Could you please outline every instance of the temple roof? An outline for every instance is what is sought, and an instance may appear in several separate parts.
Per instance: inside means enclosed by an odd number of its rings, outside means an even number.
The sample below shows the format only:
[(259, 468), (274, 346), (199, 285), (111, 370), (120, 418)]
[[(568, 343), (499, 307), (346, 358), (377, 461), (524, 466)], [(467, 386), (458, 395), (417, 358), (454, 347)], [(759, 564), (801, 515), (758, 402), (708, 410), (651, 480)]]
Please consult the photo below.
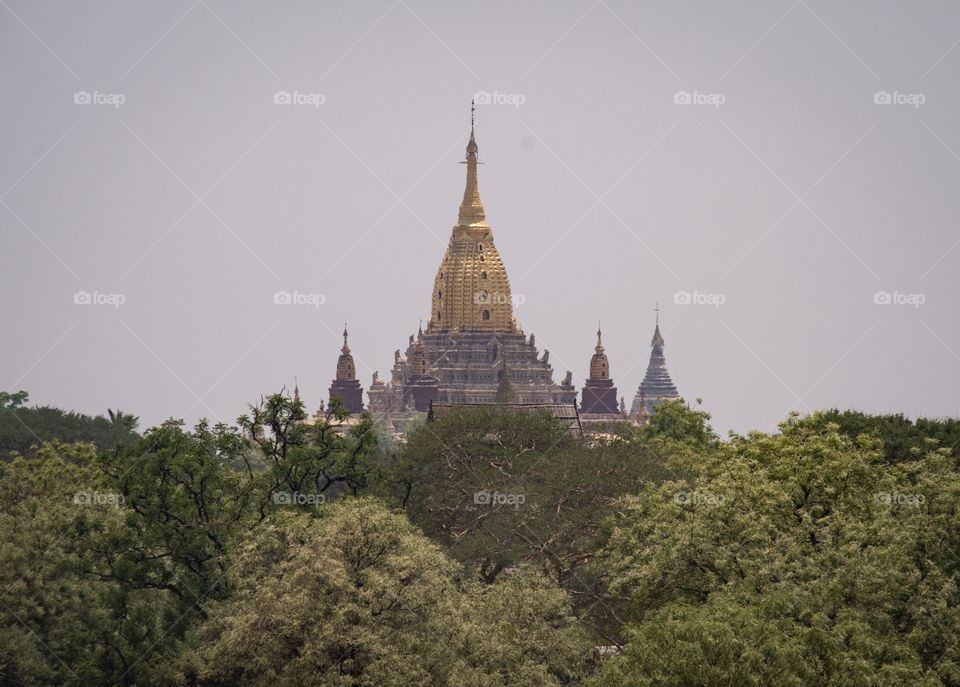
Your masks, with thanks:
[(658, 312), (655, 330), (651, 342), (651, 354), (645, 376), (637, 393), (650, 402), (662, 399), (678, 398), (679, 394), (667, 370), (664, 349), (665, 343), (659, 329)]
[(336, 380), (353, 380), (356, 376), (356, 370), (355, 365), (348, 343), (348, 333), (345, 323), (345, 328), (343, 332), (344, 341), (341, 350), (341, 354), (338, 358), (336, 376)]
[(431, 314), (426, 331), (430, 333), (475, 330), (517, 333), (519, 330), (513, 317), (511, 288), (505, 267), (495, 245), (478, 189), (477, 168), (479, 163), (473, 116), (475, 106), (471, 103), (471, 131), (464, 163), (467, 167), (466, 186), (459, 210), (457, 223), (453, 228), (446, 252), (437, 271), (431, 301)]
[(595, 352), (590, 361), (590, 379), (609, 379), (609, 362), (602, 344), (602, 337), (600, 328), (598, 324), (597, 337), (597, 343), (595, 347)]

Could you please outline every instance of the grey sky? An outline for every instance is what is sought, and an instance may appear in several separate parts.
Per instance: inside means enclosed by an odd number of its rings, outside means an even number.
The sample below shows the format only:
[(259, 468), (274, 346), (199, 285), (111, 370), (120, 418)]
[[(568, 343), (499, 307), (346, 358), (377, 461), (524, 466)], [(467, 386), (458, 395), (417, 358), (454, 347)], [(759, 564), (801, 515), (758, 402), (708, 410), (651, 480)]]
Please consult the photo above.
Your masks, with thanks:
[[(960, 370), (958, 181), (960, 177), (960, 6), (951, 2), (623, 2), (434, 2), (318, 3), (136, 2), (38, 3), (0, 1), (0, 200), (4, 388), (30, 390), (31, 400), (97, 414), (118, 405), (150, 426), (168, 417), (236, 419), (249, 401), (297, 378), (311, 410), (326, 396), (346, 320), (363, 387), (377, 368), (386, 377), (393, 354), (428, 314), (430, 289), (462, 195), (470, 97), (481, 91), (492, 95), (477, 111), (481, 196), (517, 296), (519, 321), (550, 352), (558, 381), (568, 368), (582, 385), (600, 319), (616, 385), (629, 403), (647, 365), (655, 302), (660, 302), (669, 369), (684, 397), (702, 397), (719, 430), (768, 429), (790, 410), (840, 406), (932, 416), (957, 415)], [(323, 294), (320, 306), (274, 304), (277, 291)], [(121, 306), (74, 304), (78, 291), (124, 295)], [(305, 103), (274, 104), (277, 91), (297, 92)], [(722, 305), (682, 304), (683, 293)], [(83, 90), (102, 103), (74, 104)]]

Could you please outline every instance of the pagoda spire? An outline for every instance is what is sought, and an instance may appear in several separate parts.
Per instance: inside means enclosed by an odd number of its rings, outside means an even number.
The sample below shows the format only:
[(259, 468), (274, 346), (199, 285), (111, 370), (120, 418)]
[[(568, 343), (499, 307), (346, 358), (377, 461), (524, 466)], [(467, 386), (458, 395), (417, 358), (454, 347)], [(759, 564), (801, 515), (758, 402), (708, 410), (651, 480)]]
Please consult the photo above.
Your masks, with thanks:
[[(597, 343), (595, 347), (595, 352), (590, 361), (590, 380), (604, 380), (609, 378), (609, 363), (602, 341), (602, 333), (599, 321), (598, 323), (597, 338)], [(613, 400), (615, 404), (615, 390)]]
[(664, 344), (664, 340), (660, 332), (659, 327), (659, 311), (660, 311), (658, 303), (657, 303), (654, 309), (656, 314), (655, 327), (655, 331), (652, 338), (651, 342), (651, 346), (659, 346), (662, 348)]
[(332, 408), (334, 399), (338, 399), (343, 408), (351, 413), (359, 413), (363, 411), (362, 388), (356, 377), (356, 366), (348, 342), (348, 330), (345, 322), (343, 333), (343, 344), (340, 355), (337, 360), (336, 375), (329, 388), (329, 395)]
[(634, 399), (630, 415), (640, 416), (645, 408), (647, 413), (651, 411), (654, 405), (666, 399), (679, 398), (679, 394), (673, 382), (667, 369), (664, 351), (665, 344), (659, 328), (659, 306), (655, 307), (656, 317), (655, 329), (651, 342), (651, 353), (647, 369), (643, 380)]
[(478, 154), (478, 147), (475, 137), (475, 101), (471, 99), (471, 125), (470, 138), (466, 150), (466, 157), (464, 162), (467, 166), (467, 177), (463, 200), (460, 207), (458, 219), (458, 226), (469, 227), (479, 227), (488, 228), (485, 215), (485, 211), (479, 193), (477, 176)]

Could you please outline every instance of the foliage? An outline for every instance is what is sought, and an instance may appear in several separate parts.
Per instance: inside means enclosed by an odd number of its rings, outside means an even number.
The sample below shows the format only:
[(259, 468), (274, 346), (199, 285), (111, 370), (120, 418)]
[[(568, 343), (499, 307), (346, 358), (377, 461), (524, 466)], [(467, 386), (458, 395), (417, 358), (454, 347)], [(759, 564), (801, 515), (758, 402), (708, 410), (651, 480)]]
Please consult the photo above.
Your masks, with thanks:
[(18, 455), (28, 455), (45, 441), (69, 443), (76, 442), (91, 442), (101, 449), (110, 449), (136, 440), (137, 417), (121, 412), (108, 409), (109, 418), (101, 416), (94, 417), (47, 406), (25, 407), (28, 397), (26, 390), (15, 393), (0, 392), (0, 460), (9, 460)]
[(573, 594), (579, 611), (604, 641), (614, 641), (618, 626), (616, 601), (604, 597), (593, 576), (580, 570), (592, 558), (601, 523), (616, 498), (636, 491), (649, 480), (661, 480), (674, 473), (644, 434), (589, 446), (571, 435), (555, 418), (547, 415), (517, 414), (499, 407), (471, 409), (439, 418), (412, 430), (401, 450), (398, 465), (392, 474), (398, 479), (393, 498), (424, 531), (488, 584), (496, 580), (503, 571), (522, 563), (535, 565)]
[(18, 459), (8, 464), (0, 464), (0, 531), (5, 532), (0, 547), (0, 628), (5, 640), (0, 667), (0, 680), (3, 684), (42, 685), (133, 684), (137, 675), (146, 680), (157, 663), (138, 663), (138, 658), (153, 649), (156, 659), (168, 654), (168, 644), (158, 646), (176, 623), (182, 608), (170, 594), (145, 583), (147, 577), (131, 564), (129, 554), (145, 548), (108, 479), (96, 467), (93, 445), (80, 444), (69, 446), (47, 446), (40, 449), (33, 460)]
[[(233, 425), (200, 423), (191, 429), (172, 419), (136, 437), (133, 417), (113, 409), (97, 420), (127, 438), (114, 444), (48, 442), (0, 465), (0, 684), (23, 685), (504, 685), (731, 685), (960, 685), (960, 488), (953, 422), (832, 411), (785, 422), (777, 435), (754, 433), (720, 442), (704, 413), (679, 402), (659, 404), (645, 428), (618, 428), (602, 439), (580, 441), (547, 415), (517, 415), (493, 406), (412, 425), (406, 443), (394, 444), (368, 416), (350, 417), (340, 408), (309, 422), (299, 401), (282, 393), (264, 397)], [(1, 444), (17, 438), (2, 432), (27, 411), (25, 392), (0, 398)], [(586, 660), (589, 643), (623, 648), (589, 676), (585, 674), (610, 648)], [(52, 435), (70, 436), (60, 410), (49, 427)]]
[(937, 419), (919, 418), (911, 420), (902, 414), (872, 415), (850, 410), (844, 411), (834, 409), (817, 413), (804, 420), (821, 428), (834, 423), (840, 432), (854, 439), (863, 434), (874, 436), (883, 442), (885, 459), (891, 463), (913, 460), (938, 446), (949, 449), (954, 457), (960, 457), (960, 419)]
[(709, 424), (710, 416), (708, 412), (690, 409), (683, 399), (670, 399), (655, 404), (653, 410), (641, 432), (648, 437), (658, 437), (686, 443), (701, 449), (715, 447), (719, 439)]
[(960, 683), (960, 596), (956, 585), (960, 547), (960, 480), (947, 450), (934, 451), (914, 462), (885, 466), (879, 441), (866, 437), (855, 443), (832, 427), (794, 420), (784, 424), (779, 435), (754, 434), (737, 438), (688, 466), (694, 478), (647, 487), (638, 495), (622, 499), (598, 560), (612, 592), (630, 598), (629, 638), (624, 655), (607, 663), (595, 685), (635, 684), (874, 685), (909, 680), (923, 685)]
[(556, 685), (575, 676), (584, 657), (584, 645), (563, 594), (531, 570), (520, 570), (493, 587), (459, 583), (456, 565), (400, 515), (393, 514), (372, 499), (344, 501), (328, 506), (318, 518), (286, 512), (269, 517), (238, 552), (232, 574), (236, 595), (215, 609), (209, 622), (198, 630), (197, 649), (187, 657), (182, 679), (202, 685), (469, 685)]

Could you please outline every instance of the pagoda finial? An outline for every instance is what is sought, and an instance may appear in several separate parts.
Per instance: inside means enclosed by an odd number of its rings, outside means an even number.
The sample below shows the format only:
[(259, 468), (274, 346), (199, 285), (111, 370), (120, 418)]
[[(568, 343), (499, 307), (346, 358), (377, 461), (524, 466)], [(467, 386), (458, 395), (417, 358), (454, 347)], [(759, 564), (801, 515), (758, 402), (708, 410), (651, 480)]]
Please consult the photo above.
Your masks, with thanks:
[(470, 138), (466, 150), (467, 177), (465, 190), (458, 217), (458, 226), (467, 227), (489, 228), (485, 217), (485, 213), (479, 193), (477, 179), (478, 147), (475, 137), (475, 100), (471, 100), (471, 123)]
[(652, 346), (663, 346), (664, 340), (660, 332), (659, 327), (659, 313), (660, 309), (657, 303), (655, 308), (656, 316), (656, 322), (654, 334), (651, 343)]
[(345, 323), (343, 334), (344, 341), (342, 349), (341, 349), (343, 353), (349, 353), (350, 349), (348, 345), (348, 335), (347, 324)]

